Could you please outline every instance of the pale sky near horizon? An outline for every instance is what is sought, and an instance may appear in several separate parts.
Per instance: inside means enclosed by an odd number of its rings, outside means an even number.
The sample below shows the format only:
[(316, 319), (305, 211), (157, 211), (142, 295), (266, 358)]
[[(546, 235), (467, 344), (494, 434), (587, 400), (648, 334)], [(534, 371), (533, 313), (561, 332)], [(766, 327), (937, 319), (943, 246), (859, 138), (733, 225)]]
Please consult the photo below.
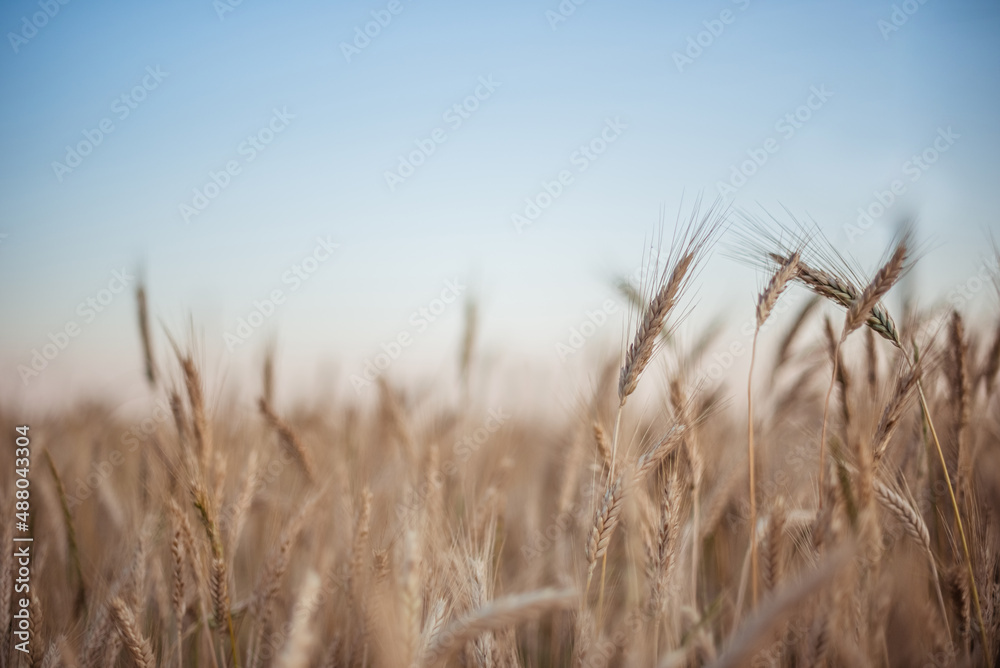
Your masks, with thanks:
[[(611, 280), (636, 268), (664, 210), (668, 228), (700, 195), (710, 201), (727, 182), (727, 202), (814, 218), (837, 247), (869, 266), (879, 258), (899, 219), (914, 215), (928, 251), (914, 276), (934, 299), (945, 300), (958, 285), (975, 286), (988, 258), (988, 233), (1000, 231), (994, 203), (1000, 157), (1000, 6), (986, 2), (805, 2), (744, 0), (703, 3), (520, 1), (498, 4), (396, 0), (333, 3), (188, 0), (170, 3), (16, 1), (1, 7), (0, 230), (0, 400), (12, 404), (129, 393), (143, 386), (131, 275), (145, 274), (158, 347), (167, 348), (162, 326), (185, 339), (191, 321), (214, 378), (250, 379), (270, 335), (278, 339), (287, 384), (341, 384), (400, 335), (411, 340), (390, 372), (436, 373), (453, 367), (465, 296), (473, 291), (480, 301), (482, 348), (492, 358), (527, 359), (557, 369), (591, 359), (584, 351), (564, 364), (555, 350), (613, 294)], [(698, 282), (698, 322), (726, 312), (736, 322), (752, 315), (752, 296), (761, 278), (717, 252)], [(77, 333), (26, 384), (18, 370), (69, 327)], [(616, 346), (621, 336), (621, 312), (596, 329), (592, 345)], [(267, 312), (245, 343), (227, 347), (227, 339), (256, 310)], [(991, 290), (977, 289), (970, 315), (997, 303)], [(858, 210), (879, 211), (879, 197), (889, 206), (863, 230)], [(270, 313), (266, 302), (277, 290), (281, 298)]]

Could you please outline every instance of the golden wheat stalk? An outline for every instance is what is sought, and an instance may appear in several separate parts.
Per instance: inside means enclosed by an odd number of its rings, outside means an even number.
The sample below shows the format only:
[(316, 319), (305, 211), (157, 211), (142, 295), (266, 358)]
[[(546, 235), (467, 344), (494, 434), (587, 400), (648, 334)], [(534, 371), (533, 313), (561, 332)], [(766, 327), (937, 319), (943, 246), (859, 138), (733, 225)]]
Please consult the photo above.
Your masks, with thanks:
[[(849, 334), (865, 323), (881, 323), (884, 319), (876, 317), (876, 310), (881, 299), (902, 275), (909, 250), (909, 234), (904, 234), (897, 242), (893, 253), (878, 271), (862, 292), (858, 293), (844, 280), (845, 294), (853, 295), (847, 305), (847, 311), (842, 332), (834, 351), (831, 379), (825, 398), (820, 442), (819, 487), (823, 488), (826, 465), (825, 453), (829, 407), (830, 399), (837, 374), (840, 348)], [(891, 321), (886, 312), (885, 320)], [(822, 496), (820, 496), (820, 506), (822, 507)], [(896, 332), (893, 324), (892, 332)]]
[(794, 582), (790, 582), (772, 594), (732, 637), (723, 655), (711, 664), (711, 668), (733, 668), (749, 665), (754, 654), (789, 617), (807, 600), (830, 585), (840, 571), (850, 564), (855, 548), (853, 543), (846, 543), (828, 556), (814, 569)]
[(552, 589), (544, 589), (522, 594), (510, 595), (497, 599), (469, 613), (453, 622), (442, 631), (427, 653), (430, 660), (424, 665), (431, 666), (446, 665), (448, 658), (467, 642), (488, 631), (516, 624), (548, 612), (568, 608), (574, 604), (578, 593), (571, 589), (558, 590)]
[(938, 601), (947, 635), (951, 635), (948, 620), (947, 609), (944, 603), (935, 559), (930, 540), (930, 534), (924, 521), (912, 502), (880, 480), (876, 479), (874, 485), (877, 498), (897, 519), (910, 537), (920, 545), (928, 559)]
[[(608, 477), (608, 485), (615, 477), (619, 436), (623, 411), (627, 399), (636, 390), (640, 376), (652, 359), (660, 336), (663, 332), (668, 318), (695, 272), (696, 268), (721, 228), (722, 224), (720, 205), (716, 203), (700, 216), (697, 205), (687, 224), (681, 229), (679, 237), (675, 235), (673, 244), (663, 268), (658, 277), (649, 301), (644, 307), (642, 316), (631, 342), (626, 350), (619, 374), (618, 391), (619, 402), (611, 441), (611, 460)], [(603, 602), (607, 555), (605, 551), (602, 557), (599, 608)], [(585, 595), (589, 590), (589, 574)]]
[(143, 636), (138, 627), (135, 617), (122, 598), (117, 597), (112, 600), (111, 605), (115, 625), (136, 668), (154, 668), (156, 664), (149, 640)]
[(753, 605), (757, 606), (759, 569), (758, 562), (758, 552), (756, 539), (757, 527), (757, 516), (755, 472), (756, 464), (753, 417), (753, 396), (752, 381), (760, 330), (770, 315), (781, 294), (798, 272), (800, 253), (794, 252), (775, 271), (764, 290), (760, 293), (756, 305), (756, 324), (753, 337), (747, 388), (748, 410), (747, 426), (748, 436), (748, 460), (749, 482), (750, 516), (751, 583)]
[(282, 444), (292, 455), (296, 460), (309, 483), (313, 485), (316, 481), (315, 467), (311, 454), (303, 445), (295, 432), (290, 425), (279, 417), (263, 397), (258, 400), (259, 410), (267, 422), (277, 433)]
[[(946, 464), (943, 452), (919, 375), (915, 383), (923, 417), (930, 432), (943, 474), (954, 514), (966, 564), (966, 568), (981, 633), (981, 639), (985, 652), (989, 650), (972, 562), (960, 509)], [(802, 262), (796, 278), (817, 294), (848, 308), (858, 300), (860, 293), (850, 282), (825, 271), (812, 268)], [(917, 364), (905, 351), (897, 328), (891, 316), (880, 304), (876, 303), (863, 323), (891, 343), (903, 354), (912, 371), (916, 369)], [(783, 261), (786, 257), (779, 253), (770, 253), (769, 257), (774, 261)], [(825, 442), (825, 433), (821, 441), (821, 452)], [(821, 459), (821, 480), (824, 468)]]

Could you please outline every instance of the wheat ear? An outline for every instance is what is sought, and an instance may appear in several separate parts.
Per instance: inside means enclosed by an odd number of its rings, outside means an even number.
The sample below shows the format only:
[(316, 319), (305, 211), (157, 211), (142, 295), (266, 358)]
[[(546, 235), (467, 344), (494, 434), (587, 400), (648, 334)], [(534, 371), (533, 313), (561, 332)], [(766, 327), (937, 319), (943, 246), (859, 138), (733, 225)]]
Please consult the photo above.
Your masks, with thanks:
[[(819, 486), (822, 490), (824, 482), (826, 441), (829, 406), (830, 399), (837, 374), (840, 348), (848, 335), (866, 322), (872, 327), (872, 321), (881, 322), (876, 316), (876, 310), (881, 299), (902, 275), (908, 252), (909, 234), (904, 234), (897, 243), (894, 251), (890, 257), (876, 273), (865, 289), (858, 294), (847, 282), (848, 293), (853, 293), (852, 298), (846, 303), (847, 309), (842, 333), (835, 347), (833, 361), (833, 371), (824, 404), (823, 420), (821, 428), (819, 472)], [(866, 469), (870, 472), (868, 464), (858, 462)], [(824, 498), (820, 496), (820, 508)], [(891, 321), (886, 313), (886, 320)], [(892, 331), (896, 332), (893, 324)]]
[(316, 481), (315, 467), (310, 453), (303, 445), (295, 432), (288, 423), (281, 419), (263, 397), (258, 400), (259, 410), (269, 425), (276, 431), (282, 444), (295, 458), (307, 480), (312, 484)]
[(907, 534), (919, 544), (926, 554), (930, 567), (937, 597), (947, 635), (951, 635), (949, 626), (948, 617), (941, 590), (939, 577), (927, 527), (923, 519), (912, 503), (901, 494), (891, 488), (877, 478), (874, 483), (876, 497), (882, 502), (883, 506), (893, 514), (904, 528)]
[(747, 387), (748, 411), (748, 455), (750, 519), (751, 578), (752, 602), (755, 607), (758, 599), (758, 580), (759, 576), (758, 551), (756, 538), (757, 526), (757, 517), (755, 471), (756, 466), (753, 417), (753, 397), (752, 384), (758, 339), (761, 328), (766, 321), (781, 294), (798, 272), (800, 255), (797, 251), (791, 255), (778, 267), (765, 288), (759, 295), (756, 306), (756, 325), (753, 339)]
[(487, 631), (503, 628), (554, 610), (566, 609), (574, 604), (578, 594), (573, 590), (563, 590), (543, 589), (534, 592), (507, 596), (497, 599), (469, 613), (455, 621), (442, 631), (427, 652), (429, 659), (427, 666), (439, 666), (447, 664), (447, 659), (466, 642)]
[(853, 543), (847, 543), (825, 558), (819, 566), (795, 582), (790, 582), (770, 596), (752, 616), (734, 633), (730, 642), (722, 656), (711, 664), (711, 668), (732, 668), (749, 665), (754, 654), (793, 612), (809, 598), (831, 584), (837, 574), (847, 565), (851, 563), (850, 557), (855, 551)]
[(155, 387), (158, 375), (153, 352), (149, 320), (146, 289), (144, 283), (140, 282), (136, 289), (136, 295), (140, 334), (144, 357), (145, 371), (148, 383), (151, 387)]
[(133, 614), (122, 598), (116, 596), (110, 604), (115, 625), (133, 662), (137, 668), (154, 668), (155, 662), (151, 645), (148, 639), (144, 637), (139, 629)]

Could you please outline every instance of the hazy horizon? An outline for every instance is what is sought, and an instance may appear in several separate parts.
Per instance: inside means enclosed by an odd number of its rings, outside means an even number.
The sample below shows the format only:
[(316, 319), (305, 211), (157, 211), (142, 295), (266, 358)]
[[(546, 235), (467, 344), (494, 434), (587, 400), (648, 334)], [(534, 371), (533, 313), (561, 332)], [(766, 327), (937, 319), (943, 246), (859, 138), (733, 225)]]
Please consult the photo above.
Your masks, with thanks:
[[(349, 380), (401, 336), (409, 340), (387, 373), (415, 378), (454, 370), (466, 297), (477, 297), (482, 355), (506, 364), (571, 368), (621, 343), (623, 302), (567, 360), (558, 348), (615, 294), (612, 281), (637, 269), (663, 214), (668, 229), (695, 204), (722, 195), (735, 207), (814, 219), (839, 249), (871, 268), (902, 218), (916, 217), (918, 237), (927, 249), (915, 275), (925, 303), (995, 299), (983, 281), (990, 232), (1000, 231), (989, 198), (1000, 174), (997, 123), (1000, 9), (986, 2), (791, 3), (719, 2), (708, 6), (551, 2), (477, 6), (409, 2), (257, 4), (227, 0), (127, 6), (42, 0), (7, 4), (0, 12), (6, 43), (0, 65), (4, 91), (0, 274), (4, 340), (0, 355), (0, 394), (5, 402), (35, 405), (93, 395), (130, 396), (144, 382), (133, 295), (140, 271), (147, 284), (157, 346), (166, 361), (164, 327), (186, 342), (190, 323), (216, 374), (253, 380), (268, 340), (279, 342), (284, 392), (330, 382), (350, 392)], [(716, 251), (696, 284), (700, 317), (682, 333), (693, 337), (715, 312), (730, 315), (734, 327), (751, 315), (760, 276)], [(36, 376), (23, 372), (47, 344), (60, 348)]]

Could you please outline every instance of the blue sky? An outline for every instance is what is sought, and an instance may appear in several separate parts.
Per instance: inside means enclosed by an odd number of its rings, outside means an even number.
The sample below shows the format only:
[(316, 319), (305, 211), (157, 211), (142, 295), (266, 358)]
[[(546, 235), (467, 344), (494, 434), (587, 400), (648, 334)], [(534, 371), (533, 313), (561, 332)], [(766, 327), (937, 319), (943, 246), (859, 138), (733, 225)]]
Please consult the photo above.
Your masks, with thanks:
[[(559, 2), (299, 2), (47, 3), (14, 1), (0, 8), (0, 81), (4, 102), (0, 130), (0, 307), (4, 316), (0, 361), (1, 396), (26, 401), (84, 390), (111, 393), (136, 385), (140, 364), (130, 289), (117, 296), (88, 323), (77, 306), (107, 287), (117, 269), (144, 270), (156, 322), (182, 333), (191, 319), (216, 376), (248, 378), (268, 335), (276, 334), (290, 370), (311, 379), (355, 373), (457, 277), (480, 298), (485, 351), (553, 362), (555, 344), (610, 295), (609, 277), (635, 269), (663, 207), (669, 223), (700, 194), (709, 199), (745, 160), (767, 155), (730, 201), (813, 216), (837, 246), (869, 263), (878, 258), (900, 216), (918, 215), (920, 237), (932, 243), (916, 280), (943, 289), (969, 281), (982, 265), (986, 230), (995, 230), (1000, 82), (1000, 8), (988, 2), (619, 2), (587, 1), (557, 22)], [(751, 313), (755, 273), (717, 256), (698, 296), (706, 317), (721, 310)], [(461, 307), (449, 305), (400, 360), (398, 369), (442, 369), (452, 361), (461, 326)], [(81, 332), (27, 386), (16, 370), (72, 320)], [(245, 344), (229, 351), (224, 338), (275, 288), (287, 298)], [(314, 252), (319, 236), (339, 246), (294, 292), (282, 276)], [(572, 177), (546, 209), (519, 233), (511, 217), (524, 212), (564, 170)], [(860, 237), (848, 228), (897, 179), (902, 193)], [(71, 172), (52, 166), (102, 126), (113, 128)], [(435, 148), (410, 175), (390, 189), (385, 174), (428, 141)], [(347, 58), (344, 45), (380, 17), (386, 25)], [(226, 183), (197, 215), (182, 214), (213, 181)], [(934, 162), (913, 172), (911, 157), (931, 149), (942, 132)], [(616, 344), (622, 325), (616, 321), (594, 337)], [(584, 159), (578, 149), (592, 143), (604, 152)], [(460, 126), (448, 110), (466, 104)], [(799, 112), (797, 126), (777, 124)], [(609, 122), (618, 135), (600, 140)]]

